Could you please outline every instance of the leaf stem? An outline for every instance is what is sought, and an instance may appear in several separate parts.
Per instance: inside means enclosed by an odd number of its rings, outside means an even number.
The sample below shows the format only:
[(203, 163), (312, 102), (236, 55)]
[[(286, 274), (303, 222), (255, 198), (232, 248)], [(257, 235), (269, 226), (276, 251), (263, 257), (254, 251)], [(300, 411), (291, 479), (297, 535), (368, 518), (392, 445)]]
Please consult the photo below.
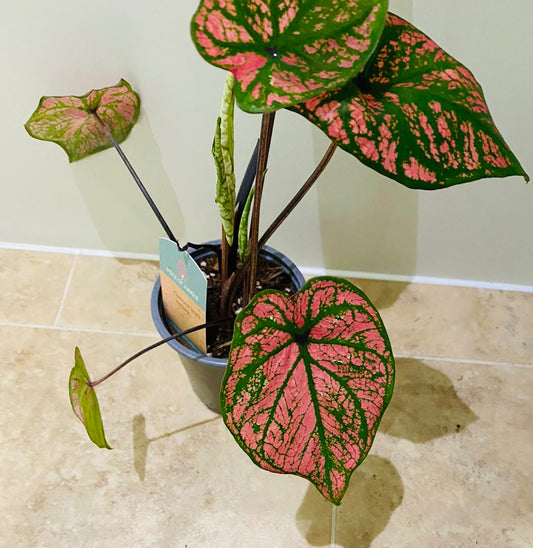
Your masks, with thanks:
[[(221, 243), (221, 260), (219, 264), (220, 282), (222, 286), (227, 283), (229, 272), (229, 264), (230, 246), (227, 240), (225, 231), (222, 226)], [(233, 238), (235, 241), (238, 235), (234, 233)]]
[(272, 134), (275, 116), (275, 110), (274, 112), (264, 113), (262, 117), (262, 122), (259, 153), (255, 189), (252, 217), (251, 221), (249, 250), (250, 266), (248, 274), (247, 287), (245, 287), (243, 302), (246, 304), (252, 296), (255, 289), (255, 284), (259, 251), (258, 241), (259, 237), (259, 228), (261, 201), (270, 148)]
[[(258, 250), (262, 248), (287, 217), (303, 198), (308, 191), (318, 179), (330, 161), (337, 147), (335, 143), (332, 142), (321, 160), (313, 172), (294, 197), (268, 228), (263, 235), (258, 243)], [(231, 278), (227, 298), (230, 302), (233, 300), (240, 284), (243, 280), (244, 274), (249, 265), (251, 260), (250, 254), (240, 267)]]
[[(259, 150), (259, 139), (258, 139), (238, 191), (235, 208), (234, 234), (238, 234), (243, 213), (256, 176)], [(234, 239), (234, 240), (230, 250), (230, 254), (228, 262), (229, 266), (229, 276), (236, 270), (237, 264), (239, 246), (238, 237)]]
[(123, 368), (130, 363), (144, 354), (156, 348), (173, 340), (181, 338), (193, 332), (227, 322), (233, 320), (233, 317), (231, 317), (222, 319), (198, 325), (184, 331), (175, 334), (161, 340), (141, 350), (128, 358), (111, 371), (96, 381), (87, 382), (87, 386), (94, 387), (104, 382)]
[(320, 176), (330, 161), (338, 145), (332, 142), (321, 160), (311, 175), (292, 199), (278, 216), (267, 229), (259, 241), (258, 248), (261, 249), (288, 216), (300, 202)]
[(176, 243), (181, 252), (182, 249), (178, 241), (172, 232), (170, 228), (137, 174), (119, 144), (113, 136), (109, 128), (108, 127), (96, 112), (92, 112), (92, 113), (101, 125), (108, 138), (114, 147), (130, 173), (137, 185), (143, 195), (169, 238)]

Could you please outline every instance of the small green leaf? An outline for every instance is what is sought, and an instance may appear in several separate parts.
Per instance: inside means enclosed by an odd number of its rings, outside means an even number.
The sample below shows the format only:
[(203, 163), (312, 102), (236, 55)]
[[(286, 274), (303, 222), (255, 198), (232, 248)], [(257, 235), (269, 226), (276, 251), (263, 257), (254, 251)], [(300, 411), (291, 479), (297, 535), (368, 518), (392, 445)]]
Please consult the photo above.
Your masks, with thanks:
[(140, 97), (123, 78), (117, 85), (97, 90), (93, 90), (82, 96), (42, 97), (37, 108), (25, 125), (27, 132), (36, 139), (55, 142), (63, 148), (72, 162), (113, 146), (102, 125), (104, 123), (119, 144), (124, 141), (137, 121), (140, 109)]
[(248, 235), (249, 217), (251, 206), (255, 192), (255, 187), (252, 187), (248, 196), (243, 212), (240, 223), (238, 238), (238, 251), (240, 259), (243, 261), (247, 258), (248, 254)]
[(73, 411), (85, 427), (91, 441), (101, 448), (111, 449), (106, 440), (98, 402), (95, 389), (88, 385), (90, 381), (80, 350), (76, 346), (75, 353), (75, 365), (71, 371), (69, 379), (69, 395)]

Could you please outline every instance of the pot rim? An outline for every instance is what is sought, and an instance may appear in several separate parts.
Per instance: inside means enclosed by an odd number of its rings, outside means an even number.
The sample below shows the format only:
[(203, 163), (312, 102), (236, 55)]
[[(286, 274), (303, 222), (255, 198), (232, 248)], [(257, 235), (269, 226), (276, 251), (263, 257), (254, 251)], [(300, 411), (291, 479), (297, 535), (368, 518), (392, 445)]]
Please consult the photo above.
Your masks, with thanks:
[[(151, 297), (151, 309), (153, 321), (160, 335), (164, 338), (172, 336), (165, 322), (161, 292), (160, 278), (158, 277), (154, 284)], [(166, 343), (179, 353), (179, 354), (198, 362), (207, 364), (218, 367), (226, 367), (227, 363), (227, 359), (213, 357), (192, 349), (180, 343), (177, 339), (173, 339)]]
[[(160, 278), (158, 276), (154, 284), (151, 296), (151, 312), (153, 321), (158, 332), (164, 339), (172, 335), (165, 322), (161, 291)], [(215, 367), (227, 367), (227, 359), (213, 357), (192, 349), (173, 339), (167, 343), (180, 354), (195, 361)], [(305, 280), (302, 274), (294, 263), (286, 256), (272, 247), (265, 245), (260, 252), (264, 257), (274, 259), (287, 269), (296, 280), (300, 283), (300, 287), (304, 285)], [(220, 244), (221, 240), (213, 240), (205, 243), (213, 245)], [(193, 247), (192, 252), (197, 251)]]

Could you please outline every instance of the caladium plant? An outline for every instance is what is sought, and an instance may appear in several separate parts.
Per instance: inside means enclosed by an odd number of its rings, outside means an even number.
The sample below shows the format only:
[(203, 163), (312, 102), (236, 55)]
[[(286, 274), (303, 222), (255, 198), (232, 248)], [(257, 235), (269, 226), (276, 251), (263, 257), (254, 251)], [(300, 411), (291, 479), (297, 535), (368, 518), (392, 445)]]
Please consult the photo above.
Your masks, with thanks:
[[(256, 464), (273, 472), (294, 474), (310, 479), (328, 500), (340, 505), (351, 475), (368, 453), (394, 386), (394, 361), (390, 342), (377, 310), (361, 291), (343, 279), (324, 277), (311, 280), (292, 298), (275, 290), (255, 291), (255, 279), (258, 251), (321, 175), (337, 147), (344, 149), (372, 169), (409, 188), (433, 190), (484, 178), (518, 175), (530, 180), (494, 124), (480, 86), (470, 71), (407, 21), (387, 11), (387, 0), (284, 0), (278, 3), (261, 0), (202, 0), (191, 20), (191, 36), (202, 58), (229, 73), (212, 148), (217, 174), (216, 197), (224, 233), (220, 258), (221, 286), (220, 323), (234, 321), (234, 332), (221, 393), (222, 417), (238, 443)], [(117, 143), (127, 136), (138, 115), (139, 97), (123, 79), (118, 85), (77, 97), (44, 97), (26, 127), (33, 137), (58, 142), (73, 161), (109, 146), (115, 146), (170, 238), (177, 242)], [(259, 216), (275, 111), (285, 107), (316, 124), (332, 141), (322, 161), (265, 233), (259, 237)], [(124, 366), (131, 358), (100, 380), (91, 382), (78, 349), (68, 388), (73, 408), (96, 444), (107, 447), (94, 387)], [(260, 138), (238, 193), (235, 188), (233, 133), (234, 98), (243, 111), (264, 114)], [(245, 303), (237, 316), (227, 314), (236, 295)]]
[(235, 0), (208, 0), (201, 3), (192, 20), (192, 35), (199, 52), (209, 62), (233, 73), (237, 81), (236, 99), (242, 109), (249, 112), (263, 112), (293, 105), (322, 91), (337, 88), (360, 71), (370, 55), (383, 28), (388, 0), (359, 0), (287, 1), (278, 3), (258, 1), (242, 2)]
[(145, 198), (170, 239), (177, 242), (170, 228), (119, 145), (126, 138), (137, 121), (140, 110), (140, 97), (125, 80), (121, 79), (117, 85), (91, 91), (82, 96), (45, 96), (40, 99), (38, 106), (25, 125), (26, 132), (36, 139), (54, 142), (62, 147), (67, 154), (70, 162), (76, 161), (100, 151), (113, 147), (116, 149)]
[(347, 281), (333, 278), (315, 278), (307, 283), (292, 299), (278, 291), (263, 291), (237, 317), (229, 362), (222, 390), (224, 420), (238, 442), (257, 464), (266, 470), (296, 474), (307, 478), (315, 484), (325, 497), (339, 504), (348, 485), (349, 477), (369, 451), (382, 415), (392, 395), (394, 376), (394, 363), (390, 343), (377, 310), (363, 293)]
[(481, 87), (470, 71), (440, 48), (424, 34), (406, 21), (392, 14), (388, 14), (385, 27), (372, 58), (361, 72), (338, 89), (320, 94), (291, 108), (318, 126), (339, 146), (373, 169), (409, 187), (432, 190), (487, 177), (501, 177), (509, 175), (527, 176), (494, 124), (485, 101)]
[(121, 79), (117, 85), (97, 90), (93, 90), (82, 96), (42, 97), (36, 110), (25, 126), (29, 134), (34, 138), (56, 142), (65, 150), (71, 163), (99, 151), (109, 148), (114, 145), (105, 131), (110, 131), (114, 139), (119, 143), (125, 140), (138, 119), (140, 108), (140, 99), (138, 95), (125, 80)]

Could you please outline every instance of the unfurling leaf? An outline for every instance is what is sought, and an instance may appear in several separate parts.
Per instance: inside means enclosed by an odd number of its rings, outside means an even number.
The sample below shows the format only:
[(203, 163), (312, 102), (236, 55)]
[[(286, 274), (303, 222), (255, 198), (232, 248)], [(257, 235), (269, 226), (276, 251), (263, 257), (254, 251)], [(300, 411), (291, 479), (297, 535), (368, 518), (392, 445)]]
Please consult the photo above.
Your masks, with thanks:
[[(225, 83), (221, 105), (220, 115), (221, 123), (221, 149), (224, 162), (226, 177), (230, 179), (228, 186), (233, 187), (233, 194), (235, 185), (234, 170), (234, 86), (235, 80), (232, 74), (228, 73)], [(231, 179), (233, 182), (231, 185)]]
[(105, 124), (118, 143), (124, 141), (137, 121), (140, 109), (140, 99), (138, 95), (124, 79), (115, 86), (91, 91), (84, 96), (42, 97), (37, 108), (25, 125), (26, 129), (31, 136), (37, 139), (55, 142), (63, 148), (72, 162), (113, 146), (102, 125)]
[(495, 126), (488, 109), (480, 86), (469, 70), (445, 52), (427, 36), (404, 20), (389, 13), (383, 33), (375, 52), (362, 72), (340, 89), (324, 93), (292, 108), (321, 128), (334, 142), (373, 169), (409, 187), (429, 190), (441, 188), (482, 178), (518, 175), (529, 178)]
[(277, 2), (222, 0), (202, 0), (191, 22), (192, 37), (199, 52), (209, 63), (232, 72), (236, 79), (236, 101), (242, 109), (249, 112), (267, 112), (298, 103), (324, 90), (337, 88), (359, 72), (373, 51), (383, 28), (388, 0), (324, 0), (318, 3), (304, 0)]
[(75, 348), (75, 365), (71, 371), (69, 379), (69, 395), (73, 411), (83, 424), (91, 441), (100, 448), (104, 448), (111, 449), (106, 440), (98, 402), (95, 390), (88, 385), (90, 379), (85, 366), (84, 361), (78, 348)]
[(225, 423), (243, 449), (258, 466), (274, 472), (295, 474), (309, 479), (329, 501), (339, 504), (347, 488), (350, 476), (368, 453), (380, 421), (392, 395), (394, 376), (394, 362), (389, 340), (377, 310), (360, 290), (347, 281), (328, 277), (309, 280), (292, 299), (279, 292), (270, 290), (259, 293), (237, 317), (228, 366), (222, 389), (222, 412)]
[(255, 192), (255, 186), (250, 191), (246, 202), (243, 211), (240, 223), (238, 238), (238, 248), (239, 258), (243, 261), (247, 258), (248, 254), (248, 238), (249, 216), (253, 199)]
[(222, 225), (229, 245), (233, 243), (234, 231), (235, 203), (234, 145), (234, 78), (230, 73), (226, 79), (221, 107), (220, 116), (217, 120), (217, 125), (212, 147), (212, 154), (215, 162), (217, 177), (215, 202), (218, 206)]
[(212, 154), (215, 162), (217, 177), (215, 201), (218, 205), (220, 218), (227, 240), (230, 245), (233, 241), (234, 202), (234, 193), (233, 200), (229, 189), (227, 185), (227, 178), (225, 172), (225, 168), (221, 148), (221, 120), (219, 116), (217, 120), (216, 130), (212, 146)]

